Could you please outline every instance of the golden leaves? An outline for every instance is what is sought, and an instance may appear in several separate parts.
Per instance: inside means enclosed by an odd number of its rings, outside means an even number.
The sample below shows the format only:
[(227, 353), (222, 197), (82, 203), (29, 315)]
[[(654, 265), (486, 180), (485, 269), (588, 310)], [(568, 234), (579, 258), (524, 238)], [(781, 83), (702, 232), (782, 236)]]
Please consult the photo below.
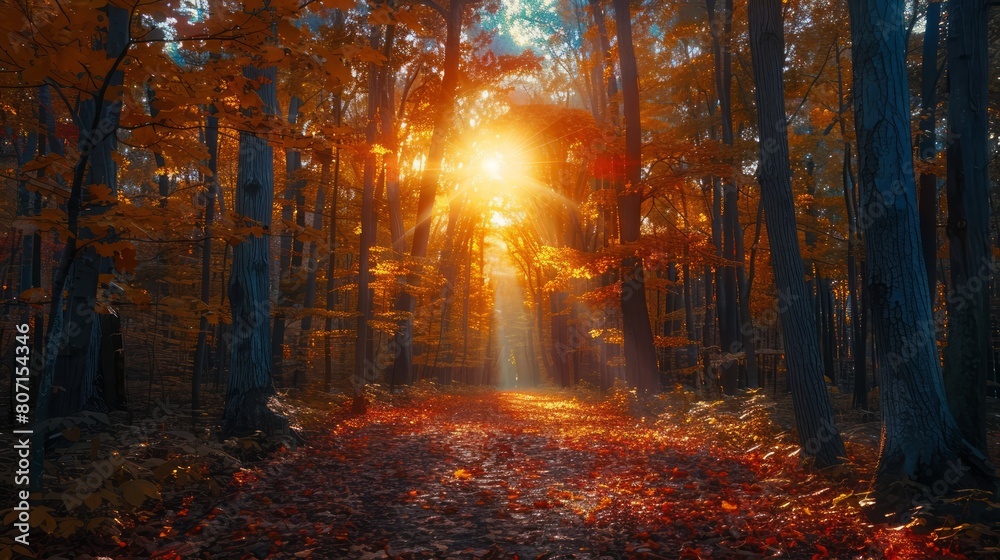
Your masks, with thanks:
[(22, 80), (28, 83), (42, 83), (45, 78), (49, 75), (51, 68), (51, 59), (44, 55), (36, 58), (26, 60), (25, 65), (22, 70)]

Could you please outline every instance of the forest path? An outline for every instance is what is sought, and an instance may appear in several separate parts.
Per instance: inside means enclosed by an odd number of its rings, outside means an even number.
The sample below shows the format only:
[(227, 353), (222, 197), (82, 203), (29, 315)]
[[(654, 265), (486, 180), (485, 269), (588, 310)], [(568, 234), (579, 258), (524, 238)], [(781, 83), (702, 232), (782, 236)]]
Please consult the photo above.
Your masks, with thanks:
[[(558, 393), (482, 392), (459, 394), (433, 394), (402, 405), (373, 405), (363, 417), (330, 413), (336, 425), (312, 427), (302, 448), (259, 469), (238, 473), (240, 490), (228, 505), (230, 512), (206, 524), (196, 548), (218, 558), (521, 558), (748, 558), (782, 553), (795, 558), (824, 558), (827, 554), (874, 557), (890, 546), (903, 556), (914, 544), (897, 532), (875, 532), (833, 499), (842, 491), (829, 488), (829, 481), (801, 471), (786, 472), (793, 459), (771, 462), (749, 432), (734, 435), (748, 444), (735, 454), (705, 436), (706, 430), (720, 430), (712, 416), (680, 426), (626, 415), (620, 402), (589, 403)], [(738, 425), (751, 430), (745, 418)]]

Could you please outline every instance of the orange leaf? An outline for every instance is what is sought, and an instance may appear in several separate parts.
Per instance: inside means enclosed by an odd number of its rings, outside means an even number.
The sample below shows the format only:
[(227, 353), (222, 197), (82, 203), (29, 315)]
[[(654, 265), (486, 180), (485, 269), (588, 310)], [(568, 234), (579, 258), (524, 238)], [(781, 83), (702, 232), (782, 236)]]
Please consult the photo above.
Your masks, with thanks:
[(130, 272), (134, 270), (138, 263), (136, 259), (137, 254), (134, 245), (128, 244), (116, 249), (114, 259), (115, 269), (121, 272)]

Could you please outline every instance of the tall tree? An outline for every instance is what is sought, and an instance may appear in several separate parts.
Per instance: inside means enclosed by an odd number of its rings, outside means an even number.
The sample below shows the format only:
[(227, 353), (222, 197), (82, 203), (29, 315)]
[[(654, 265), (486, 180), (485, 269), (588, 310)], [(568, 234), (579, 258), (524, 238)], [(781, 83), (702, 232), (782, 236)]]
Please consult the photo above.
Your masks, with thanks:
[(912, 149), (903, 18), (904, 0), (849, 0), (853, 50), (855, 126), (859, 156), (860, 211), (866, 218), (867, 285), (874, 336), (880, 354), (879, 381), (883, 428), (875, 486), (880, 495), (890, 495), (911, 486), (895, 484), (903, 479), (929, 486), (940, 480), (963, 478), (963, 471), (952, 473), (955, 464), (979, 464), (983, 456), (969, 446), (948, 407), (942, 379), (921, 248), (914, 179), (911, 165)]
[[(722, 246), (722, 257), (730, 262), (721, 270), (720, 279), (718, 309), (720, 333), (720, 341), (724, 355), (728, 353), (747, 352), (747, 371), (752, 379), (751, 386), (756, 386), (756, 367), (753, 356), (752, 328), (740, 328), (740, 313), (749, 313), (749, 296), (745, 287), (745, 275), (743, 265), (743, 230), (739, 223), (737, 188), (731, 176), (721, 178), (722, 212), (717, 216), (713, 215), (713, 220), (721, 220)], [(732, 0), (724, 0), (721, 11), (716, 9), (716, 0), (706, 0), (715, 62), (715, 78), (721, 124), (721, 138), (723, 145), (731, 149), (734, 143), (731, 92), (732, 84), (732, 56), (731, 45), (732, 23)], [(729, 359), (722, 366), (721, 378), (723, 391), (728, 394), (735, 393), (739, 381), (737, 361)]]
[[(59, 364), (55, 368), (54, 384), (64, 389), (53, 393), (52, 403), (54, 416), (65, 416), (87, 409), (105, 412), (108, 406), (98, 385), (98, 356), (102, 340), (101, 324), (96, 305), (100, 275), (111, 271), (110, 259), (99, 255), (92, 243), (82, 243), (79, 251), (74, 250), (72, 264), (68, 277), (69, 298), (65, 321), (68, 344), (60, 348)], [(87, 185), (103, 185), (112, 194), (117, 193), (117, 165), (113, 157), (117, 142), (115, 134), (109, 132), (117, 129), (122, 106), (119, 96), (100, 104), (96, 95), (85, 98), (80, 102), (76, 117), (78, 123), (101, 122), (101, 129), (92, 135), (81, 133), (81, 151), (89, 152), (87, 175)], [(130, 10), (108, 4), (104, 9), (108, 20), (107, 34), (94, 41), (95, 50), (103, 50), (109, 60), (114, 60), (127, 54), (130, 41)], [(101, 196), (89, 188), (81, 201), (80, 216), (93, 216), (108, 211), (110, 197)], [(125, 72), (118, 69), (108, 75), (106, 82), (109, 87), (122, 86)], [(97, 231), (85, 227), (80, 230), (80, 238), (87, 241), (103, 238), (107, 232)]]
[[(338, 138), (333, 150), (333, 182), (331, 188), (331, 199), (329, 237), (329, 259), (327, 263), (326, 282), (326, 311), (324, 345), (324, 387), (327, 392), (331, 389), (333, 381), (333, 369), (332, 340), (331, 332), (334, 326), (334, 319), (332, 315), (338, 302), (338, 296), (336, 276), (338, 211), (341, 162), (341, 145)], [(335, 123), (338, 128), (342, 125), (343, 105), (342, 92), (338, 91), (334, 96), (334, 107)], [(336, 21), (338, 25), (343, 25), (343, 17), (337, 17)]]
[[(446, 19), (446, 32), (441, 90), (437, 100), (438, 108), (434, 117), (429, 149), (420, 180), (419, 196), (411, 257), (418, 261), (426, 257), (430, 234), (431, 220), (441, 172), (447, 138), (450, 132), (458, 92), (464, 0), (450, 0), (447, 10), (435, 2), (428, 2)], [(408, 314), (407, 318), (403, 320), (396, 337), (398, 352), (393, 363), (392, 380), (396, 383), (409, 383), (412, 378), (412, 337), (415, 300), (412, 294), (405, 289), (400, 292), (395, 305), (396, 310)], [(419, 276), (411, 274), (407, 280), (408, 285), (414, 286), (419, 283)]]
[[(937, 153), (936, 116), (937, 99), (939, 31), (941, 15), (941, 1), (929, 1), (926, 8), (925, 25), (922, 48), (921, 75), (921, 116), (919, 124), (918, 148), (919, 156), (925, 165), (931, 165)], [(929, 296), (933, 305), (937, 297), (937, 234), (938, 196), (937, 176), (925, 168), (920, 174), (919, 189), (919, 214), (924, 263), (928, 279)]]
[[(374, 209), (374, 198), (376, 167), (376, 159), (373, 151), (369, 149), (365, 155), (362, 183), (362, 203), (361, 208), (358, 271), (357, 332), (355, 353), (354, 380), (354, 394), (356, 411), (364, 411), (362, 387), (366, 383), (371, 366), (368, 360), (369, 330), (369, 322), (372, 316), (372, 299), (369, 287), (371, 274), (370, 267), (370, 251), (376, 240), (376, 217)], [(381, 94), (379, 88), (379, 70), (374, 62), (368, 62), (368, 73), (367, 111), (365, 132), (366, 142), (370, 147), (377, 142), (378, 123), (377, 121), (379, 100)], [(369, 35), (371, 48), (377, 51), (381, 36), (381, 27), (373, 24)]]
[[(287, 429), (287, 420), (269, 408), (269, 401), (275, 392), (272, 376), (270, 313), (270, 231), (272, 219), (274, 184), (273, 150), (266, 138), (248, 130), (240, 130), (235, 212), (249, 223), (259, 225), (263, 231), (260, 235), (250, 234), (235, 246), (228, 289), (232, 318), (231, 363), (228, 374), (225, 408), (222, 423), (224, 434), (247, 434), (260, 430), (271, 434)], [(250, 118), (262, 119), (275, 114), (277, 103), (276, 85), (277, 67), (244, 66), (243, 77), (259, 82), (256, 91), (260, 98), (263, 115), (251, 113)]]
[[(279, 270), (278, 309), (273, 318), (272, 341), (271, 351), (273, 366), (273, 376), (275, 383), (282, 385), (288, 382), (284, 375), (284, 355), (287, 317), (283, 308), (291, 303), (295, 274), (292, 270), (298, 268), (294, 257), (301, 252), (301, 245), (297, 240), (297, 235), (281, 235), (279, 250)], [(282, 228), (291, 226), (293, 218), (297, 220), (300, 214), (304, 220), (303, 208), (299, 201), (302, 195), (303, 181), (296, 176), (301, 168), (301, 152), (294, 148), (285, 149), (286, 171), (286, 184), (281, 203), (281, 212)], [(294, 95), (290, 98), (287, 118), (288, 124), (294, 127), (297, 122), (301, 100)]]
[(751, 53), (755, 86), (760, 153), (759, 178), (776, 286), (779, 298), (779, 313), (796, 426), (804, 453), (815, 458), (819, 466), (837, 464), (846, 453), (833, 419), (833, 411), (824, 381), (815, 316), (806, 284), (797, 231), (791, 180), (783, 76), (785, 56), (782, 5), (781, 0), (750, 0), (748, 9)]
[[(622, 244), (637, 242), (640, 238), (641, 212), (644, 191), (641, 175), (641, 139), (638, 70), (633, 46), (630, 8), (628, 0), (615, 0), (614, 4), (617, 30), (619, 60), (621, 75), (625, 133), (625, 183), (618, 191), (619, 227), (619, 239)], [(621, 293), (622, 324), (626, 373), (626, 382), (640, 390), (654, 392), (659, 390), (660, 383), (652, 332), (646, 300), (644, 275), (642, 259), (637, 256), (628, 256), (622, 260)]]
[[(66, 238), (58, 264), (53, 272), (48, 324), (45, 340), (44, 364), (35, 401), (35, 419), (37, 426), (33, 434), (31, 469), (31, 488), (41, 490), (48, 430), (44, 423), (54, 416), (82, 410), (81, 391), (76, 391), (71, 395), (61, 395), (52, 389), (61, 383), (66, 369), (58, 367), (64, 354), (67, 334), (80, 331), (79, 325), (66, 324), (72, 310), (63, 311), (66, 301), (64, 295), (71, 273), (82, 250), (78, 242), (81, 215), (91, 192), (90, 183), (84, 184), (85, 179), (92, 179), (95, 172), (91, 164), (92, 158), (108, 157), (97, 166), (106, 171), (112, 161), (110, 146), (100, 146), (105, 142), (112, 143), (108, 133), (117, 127), (120, 104), (111, 87), (121, 80), (121, 66), (132, 45), (129, 36), (129, 11), (123, 8), (108, 5), (105, 12), (108, 18), (107, 36), (94, 44), (95, 50), (103, 48), (112, 62), (108, 72), (95, 84), (96, 88), (82, 102), (75, 119), (80, 130), (79, 156), (73, 168), (72, 179), (66, 203)], [(86, 317), (88, 323), (94, 320), (94, 308), (89, 305), (90, 315)], [(89, 308), (85, 305), (80, 312)]]
[[(206, 147), (209, 153), (208, 168), (211, 175), (206, 181), (205, 207), (203, 222), (203, 230), (200, 297), (203, 304), (208, 305), (210, 297), (212, 242), (212, 227), (214, 220), (216, 195), (218, 190), (218, 143), (219, 133), (218, 118), (211, 113), (207, 116), (204, 134)], [(192, 379), (192, 422), (196, 422), (200, 407), (200, 387), (207, 360), (207, 335), (209, 326), (208, 315), (203, 313), (199, 321), (198, 334), (194, 359)]]
[(987, 449), (986, 432), (986, 392), (990, 351), (990, 284), (993, 273), (990, 243), (990, 216), (988, 84), (988, 0), (948, 0), (949, 26), (947, 44), (947, 59), (949, 92), (948, 105), (947, 185), (949, 257), (951, 277), (948, 298), (948, 344), (944, 352), (944, 379), (951, 411), (967, 441), (985, 453)]

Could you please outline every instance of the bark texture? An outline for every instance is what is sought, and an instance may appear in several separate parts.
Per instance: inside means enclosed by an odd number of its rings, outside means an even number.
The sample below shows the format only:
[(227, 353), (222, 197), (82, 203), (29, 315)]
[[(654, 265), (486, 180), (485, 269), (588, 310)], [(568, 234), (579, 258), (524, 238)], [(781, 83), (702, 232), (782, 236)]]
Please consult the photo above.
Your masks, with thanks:
[[(924, 35), (922, 49), (921, 76), (921, 117), (919, 125), (919, 157), (928, 164), (936, 157), (936, 117), (938, 70), (937, 58), (939, 43), (939, 29), (941, 13), (941, 2), (928, 2), (926, 10)], [(920, 226), (924, 261), (928, 279), (929, 295), (933, 308), (937, 292), (937, 219), (938, 209), (937, 176), (925, 171), (920, 173), (919, 206)]]
[[(249, 223), (258, 224), (264, 228), (265, 235), (249, 235), (235, 246), (228, 289), (232, 318), (231, 362), (228, 374), (225, 408), (222, 421), (222, 432), (227, 435), (245, 435), (260, 430), (266, 433), (277, 433), (287, 429), (287, 420), (268, 408), (269, 400), (275, 393), (272, 376), (270, 317), (270, 234), (274, 187), (273, 149), (265, 139), (247, 131), (240, 131), (235, 212)], [(275, 86), (277, 75), (275, 67), (260, 68), (249, 66), (243, 68), (244, 77), (251, 79), (263, 78), (267, 81), (258, 87), (265, 114), (273, 114), (277, 103)]]
[(948, 315), (948, 344), (944, 353), (944, 380), (951, 410), (966, 440), (985, 453), (987, 449), (986, 432), (986, 401), (990, 346), (990, 286), (993, 268), (990, 240), (990, 215), (988, 89), (987, 0), (949, 0), (949, 22), (947, 63), (949, 78), (948, 114), (949, 142), (947, 146), (947, 227), (951, 280), (947, 299)]
[(815, 458), (819, 466), (837, 464), (846, 453), (833, 419), (833, 412), (825, 385), (815, 318), (805, 280), (798, 238), (791, 181), (783, 82), (784, 44), (781, 0), (750, 0), (748, 9), (751, 48), (760, 141), (759, 178), (776, 285), (779, 297), (778, 306), (796, 425), (804, 453)]
[[(641, 138), (638, 73), (632, 39), (629, 0), (614, 0), (617, 29), (619, 58), (621, 70), (625, 133), (625, 167), (626, 183), (618, 194), (619, 222), (619, 239), (623, 244), (637, 241), (640, 237), (641, 207), (643, 191), (641, 177)], [(623, 258), (621, 300), (626, 382), (642, 391), (658, 392), (660, 383), (652, 332), (646, 300), (643, 265), (640, 257)]]
[(951, 484), (952, 470), (961, 478), (967, 473), (962, 461), (977, 462), (982, 458), (965, 440), (946, 403), (923, 262), (912, 166), (912, 149), (903, 18), (903, 0), (850, 0), (850, 10), (853, 45), (855, 124), (859, 156), (860, 212), (865, 229), (867, 282), (874, 339), (879, 355), (879, 381), (883, 428), (875, 488), (884, 505), (891, 505), (893, 498), (907, 491), (904, 479), (928, 486), (942, 480)]

